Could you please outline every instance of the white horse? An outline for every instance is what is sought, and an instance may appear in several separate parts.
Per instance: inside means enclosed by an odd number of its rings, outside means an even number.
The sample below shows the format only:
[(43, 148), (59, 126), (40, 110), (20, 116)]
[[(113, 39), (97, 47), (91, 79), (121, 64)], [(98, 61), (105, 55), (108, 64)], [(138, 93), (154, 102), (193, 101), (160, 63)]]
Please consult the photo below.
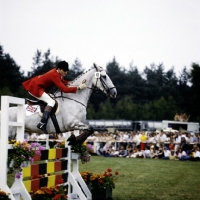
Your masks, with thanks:
[[(117, 91), (111, 80), (104, 70), (100, 67), (94, 64), (94, 68), (92, 68), (86, 71), (74, 80), (70, 82), (69, 86), (72, 85), (79, 85), (82, 80), (86, 79), (86, 89), (78, 91), (76, 94), (70, 93), (63, 93), (59, 91), (54, 94), (59, 106), (59, 111), (56, 116), (60, 129), (61, 133), (63, 133), (72, 130), (86, 130), (90, 127), (85, 123), (86, 119), (86, 110), (89, 99), (93, 90), (97, 88), (104, 92), (107, 95), (112, 98), (116, 98)], [(36, 113), (25, 118), (25, 131), (31, 133), (37, 133), (42, 134), (43, 132), (37, 128), (37, 124), (41, 119), (40, 114)], [(10, 121), (16, 121), (17, 115), (17, 111), (16, 107), (9, 107), (9, 115)], [(51, 119), (49, 119), (47, 125), (47, 129), (48, 133), (55, 133), (56, 131)], [(16, 134), (16, 127), (9, 127), (9, 136), (12, 137)]]

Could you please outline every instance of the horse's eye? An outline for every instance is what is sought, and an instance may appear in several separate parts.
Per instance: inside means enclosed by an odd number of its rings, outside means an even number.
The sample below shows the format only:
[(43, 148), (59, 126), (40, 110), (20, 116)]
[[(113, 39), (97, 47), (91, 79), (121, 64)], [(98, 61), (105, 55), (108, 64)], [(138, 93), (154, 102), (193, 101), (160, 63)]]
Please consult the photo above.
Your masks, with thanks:
[(106, 75), (102, 75), (102, 78), (106, 79)]

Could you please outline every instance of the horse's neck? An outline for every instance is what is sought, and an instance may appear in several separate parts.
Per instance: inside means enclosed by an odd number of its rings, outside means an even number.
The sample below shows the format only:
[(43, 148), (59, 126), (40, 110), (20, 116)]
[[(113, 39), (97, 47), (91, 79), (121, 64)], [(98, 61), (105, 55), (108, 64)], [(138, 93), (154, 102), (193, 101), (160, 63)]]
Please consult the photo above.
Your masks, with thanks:
[(88, 89), (92, 87), (92, 80), (94, 76), (94, 69), (89, 69), (91, 70), (88, 70), (82, 74), (72, 81), (70, 82), (70, 86), (78, 86), (85, 78), (86, 80), (86, 86), (88, 87), (80, 91), (76, 91), (78, 92), (74, 94), (75, 93), (64, 93), (63, 95), (67, 97), (75, 100), (85, 105), (86, 106), (87, 106), (89, 98), (90, 98), (92, 91), (91, 89)]

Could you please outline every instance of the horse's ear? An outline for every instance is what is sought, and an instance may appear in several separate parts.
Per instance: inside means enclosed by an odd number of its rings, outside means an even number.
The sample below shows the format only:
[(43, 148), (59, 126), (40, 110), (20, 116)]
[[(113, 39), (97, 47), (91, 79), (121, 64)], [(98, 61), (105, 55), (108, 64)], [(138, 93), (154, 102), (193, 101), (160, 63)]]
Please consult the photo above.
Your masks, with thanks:
[(97, 68), (97, 65), (94, 63), (93, 62), (94, 68), (98, 69)]

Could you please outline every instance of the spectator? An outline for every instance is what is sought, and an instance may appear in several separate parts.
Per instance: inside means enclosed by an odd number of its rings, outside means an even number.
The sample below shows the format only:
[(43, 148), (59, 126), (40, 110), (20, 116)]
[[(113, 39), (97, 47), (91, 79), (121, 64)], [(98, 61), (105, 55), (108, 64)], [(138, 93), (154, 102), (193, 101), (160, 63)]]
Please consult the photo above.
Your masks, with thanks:
[(169, 156), (169, 160), (175, 160), (175, 155), (173, 150), (169, 152), (171, 152), (171, 155)]
[(153, 144), (154, 146), (156, 142), (155, 135), (157, 134), (153, 133), (150, 133), (148, 138), (147, 141), (148, 145), (149, 143), (150, 149)]
[(121, 146), (121, 149), (119, 151), (119, 155), (117, 156), (122, 157), (127, 157), (128, 155), (127, 149), (126, 151), (124, 148), (124, 146)]
[(133, 141), (132, 143), (133, 138), (133, 134), (129, 132), (128, 132), (127, 145), (132, 145)]
[(37, 140), (38, 139), (38, 135), (40, 134), (36, 133), (32, 133), (30, 136), (30, 140)]
[(144, 156), (143, 157), (143, 152), (142, 149), (141, 151), (139, 147), (138, 150), (136, 158), (143, 158)]
[(199, 148), (197, 145), (193, 150), (194, 154), (193, 152), (193, 157), (190, 158), (191, 161), (200, 161), (200, 153)]
[(133, 147), (133, 153), (129, 156), (132, 158), (136, 158), (137, 157), (139, 152), (137, 147), (135, 147), (137, 146)]
[(158, 154), (158, 158), (161, 159), (164, 155), (163, 149), (164, 148), (160, 147), (157, 154)]
[(133, 151), (133, 147), (130, 143), (129, 146), (128, 144), (126, 149), (128, 154), (127, 157), (130, 157), (132, 155)]
[(145, 132), (142, 132), (142, 135), (140, 137), (140, 142), (141, 140), (140, 145), (140, 150), (144, 150), (146, 145), (147, 137), (145, 134)]
[[(38, 134), (37, 139), (40, 140), (46, 140), (46, 134), (42, 133), (43, 134)], [(58, 138), (53, 138), (54, 134), (49, 134), (49, 138), (53, 139), (57, 139)], [(57, 135), (57, 134), (56, 133), (56, 135)], [(50, 136), (51, 136), (51, 137), (50, 138)]]
[(144, 152), (143, 150), (143, 154), (144, 158), (150, 158), (151, 154), (151, 152), (149, 148), (149, 147), (146, 146)]
[(188, 149), (188, 147), (186, 143), (186, 139), (183, 135), (183, 137), (181, 137), (180, 147), (182, 150), (187, 151)]
[(192, 135), (190, 134), (192, 133), (188, 133), (187, 136), (186, 142), (188, 147), (188, 150), (192, 151), (191, 150), (193, 149), (194, 139)]
[(175, 153), (175, 160), (180, 160), (182, 155), (182, 151), (180, 147), (178, 147), (176, 152)]
[(61, 140), (65, 140), (65, 133), (59, 133), (58, 135), (58, 139)]
[(87, 138), (87, 144), (89, 144), (93, 145), (96, 138), (97, 137), (93, 134), (88, 137)]
[(158, 150), (156, 150), (155, 146), (151, 151), (151, 153), (150, 158), (155, 159), (159, 158), (158, 157)]
[(181, 149), (181, 155), (180, 160), (185, 161), (190, 159), (190, 157), (191, 156), (187, 155), (186, 151), (183, 150), (185, 149)]
[(171, 155), (171, 153), (169, 149), (165, 146), (164, 149), (163, 154), (165, 155), (161, 158), (164, 159), (166, 160), (167, 158), (168, 160)]
[(159, 147), (163, 147), (165, 142), (167, 142), (167, 137), (163, 130), (161, 130), (161, 132), (159, 136), (159, 141), (158, 139), (159, 143)]
[(141, 134), (139, 131), (137, 131), (135, 137), (133, 138), (133, 142), (135, 142), (137, 147), (140, 147), (140, 142), (141, 142), (140, 138)]
[(181, 132), (177, 132), (179, 133), (176, 133), (175, 140), (175, 150), (176, 152), (179, 146), (180, 146), (182, 133)]
[(156, 147), (159, 148), (160, 147), (159, 142), (159, 134), (161, 133), (157, 132), (156, 131), (155, 139), (156, 143)]
[(104, 154), (105, 157), (112, 157), (115, 151), (115, 149), (113, 145), (110, 145), (108, 149)]
[(173, 139), (170, 139), (169, 145), (169, 149), (170, 151), (174, 151), (175, 150), (175, 146), (174, 141)]

